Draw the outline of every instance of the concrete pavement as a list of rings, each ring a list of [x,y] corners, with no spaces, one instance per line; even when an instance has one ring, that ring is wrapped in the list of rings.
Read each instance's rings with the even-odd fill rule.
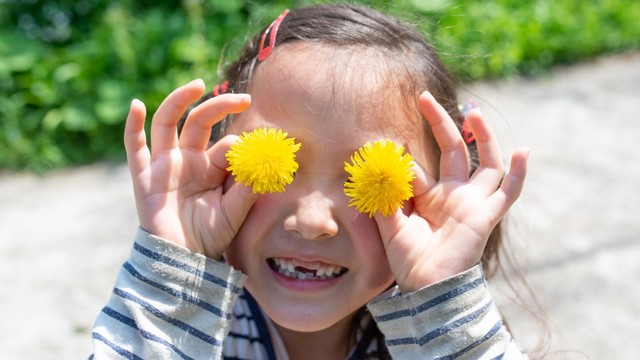
[[[484,113],[490,118],[501,138],[505,154],[521,144],[531,148],[530,172],[522,199],[517,203],[509,220],[510,238],[514,255],[528,268],[528,278],[546,313],[551,334],[549,358],[594,359],[640,359],[640,345],[636,342],[640,329],[640,192],[637,188],[640,176],[640,122],[640,52],[601,58],[586,64],[556,69],[551,75],[535,78],[517,78],[469,85],[465,94],[480,101]],[[108,298],[120,264],[126,259],[137,224],[134,201],[125,165],[96,165],[53,173],[41,178],[23,174],[0,174],[0,282],[0,357],[4,359],[44,358],[49,359],[85,358],[91,351],[90,329],[95,318]],[[494,291],[517,340],[525,348],[533,347],[541,331],[521,307],[509,303],[504,281],[496,279]]]

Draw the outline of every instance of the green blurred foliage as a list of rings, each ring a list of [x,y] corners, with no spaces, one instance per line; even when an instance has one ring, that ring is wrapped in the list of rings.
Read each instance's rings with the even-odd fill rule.
[[[122,129],[130,101],[135,97],[146,103],[150,115],[172,89],[195,78],[203,78],[210,86],[217,82],[222,66],[234,58],[246,39],[266,25],[284,9],[328,1],[303,1],[287,0],[259,1],[221,0],[146,1],[84,0],[77,1],[0,0],[0,169],[26,169],[38,172],[69,165],[88,163],[100,159],[123,159]],[[603,53],[640,47],[640,2],[620,0],[548,0],[530,1],[508,0],[405,0],[397,1],[365,0],[357,2],[372,6],[416,24],[434,44],[451,70],[464,81],[517,74],[539,73],[556,64],[573,62]]]
[[[442,1],[447,4],[440,13],[435,25],[422,29],[435,34],[435,41],[450,69],[464,80],[509,76],[516,74],[534,74],[546,71],[553,65],[573,63],[607,52],[615,52],[640,48],[640,2],[623,0],[549,0],[527,1],[510,0],[470,1]],[[430,4],[430,0],[415,0],[414,3]]]

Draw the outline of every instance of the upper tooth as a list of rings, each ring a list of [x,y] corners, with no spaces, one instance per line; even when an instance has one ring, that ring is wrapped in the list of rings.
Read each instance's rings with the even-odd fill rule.
[[[334,266],[327,266],[327,267],[325,271],[327,276],[332,276],[335,270],[336,270]]]
[[[274,262],[278,268],[282,270],[288,276],[292,276],[301,279],[311,279],[315,277],[330,277],[339,275],[342,272],[343,268],[337,265],[329,265],[318,262],[306,263],[306,268],[313,270],[315,270],[315,274],[311,272],[307,273],[299,272],[296,269],[296,263],[294,260],[283,258],[274,258]]]

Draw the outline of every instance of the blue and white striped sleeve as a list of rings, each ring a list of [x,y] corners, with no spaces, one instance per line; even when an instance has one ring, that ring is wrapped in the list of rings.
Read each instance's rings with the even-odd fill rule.
[[[527,356],[521,353],[503,323],[500,315],[492,299],[484,277],[481,265],[476,266],[458,275],[411,293],[399,294],[397,287],[382,294],[369,303],[368,307],[381,331],[384,332],[386,345],[394,359],[527,359]]]
[[[92,334],[94,350],[93,359],[121,357],[126,359],[169,358],[194,359],[221,358],[223,340],[227,335],[233,307],[246,279],[245,275],[227,265],[175,245],[139,229],[130,257],[122,266],[110,299],[97,318]]]

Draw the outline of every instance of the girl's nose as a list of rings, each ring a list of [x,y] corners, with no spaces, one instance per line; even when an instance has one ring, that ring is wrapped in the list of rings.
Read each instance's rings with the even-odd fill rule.
[[[332,210],[333,202],[318,190],[298,199],[297,206],[294,212],[285,219],[284,224],[285,230],[295,233],[303,239],[313,240],[334,237],[338,232],[338,225],[335,219]]]

